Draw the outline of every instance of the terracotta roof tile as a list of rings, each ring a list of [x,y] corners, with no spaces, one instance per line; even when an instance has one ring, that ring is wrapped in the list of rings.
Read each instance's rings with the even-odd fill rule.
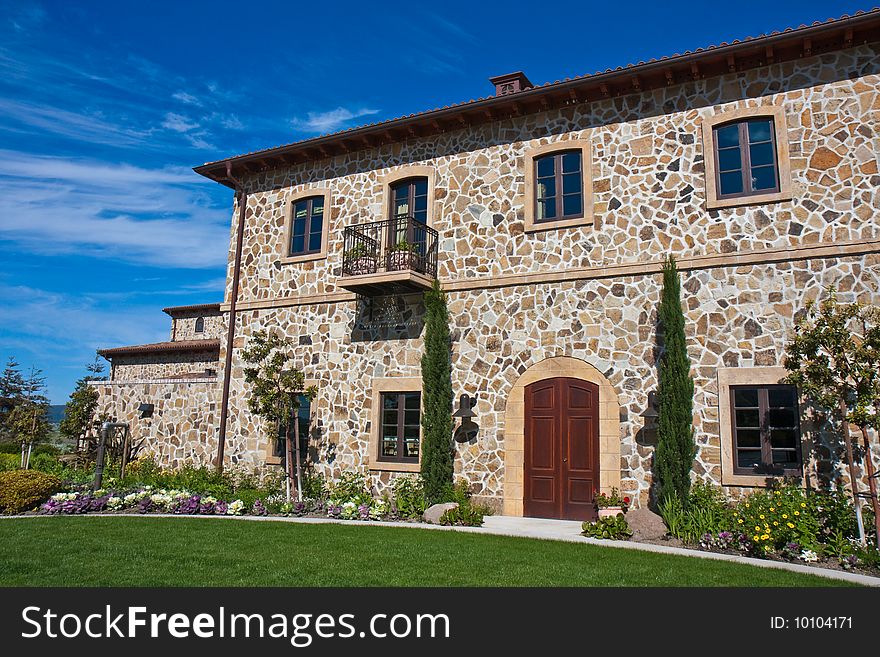
[[[165,342],[126,346],[98,350],[98,354],[106,358],[111,358],[115,356],[154,353],[185,352],[211,351],[218,350],[219,352],[220,343],[219,339],[212,339],[208,340],[190,340]]]

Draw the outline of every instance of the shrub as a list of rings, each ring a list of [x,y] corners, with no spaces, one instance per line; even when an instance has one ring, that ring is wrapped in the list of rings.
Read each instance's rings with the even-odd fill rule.
[[[465,503],[444,512],[440,519],[440,525],[481,526],[484,521],[484,517],[486,510],[482,505],[474,504],[469,501]]]
[[[348,502],[353,503],[356,507],[362,504],[369,505],[373,498],[370,492],[367,488],[365,474],[358,472],[351,471],[347,472],[343,472],[339,479],[331,483],[329,487],[329,499],[337,506],[341,506]]]
[[[20,468],[21,460],[19,454],[4,453],[0,453],[0,472],[16,470]]]
[[[302,490],[304,498],[315,499],[326,499],[328,490],[326,481],[323,475],[314,471],[313,469],[309,468],[303,470]]]
[[[426,508],[426,502],[423,482],[420,477],[411,475],[402,475],[395,478],[393,485],[393,503],[397,516],[403,518],[421,518]]]
[[[593,538],[601,539],[620,540],[628,540],[633,534],[623,514],[618,514],[613,516],[609,516],[601,518],[594,522],[587,521],[582,524],[583,535]]]
[[[629,497],[621,497],[617,488],[613,487],[609,496],[601,492],[597,493],[594,499],[597,507],[600,508],[619,507],[624,508],[628,507],[630,501]]]
[[[9,513],[18,513],[32,509],[47,499],[61,488],[61,480],[55,476],[32,470],[18,470],[0,473],[0,510]]]
[[[820,549],[819,539],[820,523],[815,507],[804,490],[795,485],[790,484],[775,488],[753,492],[737,505],[735,519],[739,529],[745,533],[757,548],[764,551],[780,550],[788,543],[797,543],[805,550],[816,551]]]

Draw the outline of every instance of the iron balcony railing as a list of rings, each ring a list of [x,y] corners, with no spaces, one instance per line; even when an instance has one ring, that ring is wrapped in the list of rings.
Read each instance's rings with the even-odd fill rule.
[[[438,232],[410,216],[400,216],[387,220],[350,226],[344,228],[344,247],[342,269],[342,276],[346,277],[397,271],[414,271],[435,278],[437,272]]]

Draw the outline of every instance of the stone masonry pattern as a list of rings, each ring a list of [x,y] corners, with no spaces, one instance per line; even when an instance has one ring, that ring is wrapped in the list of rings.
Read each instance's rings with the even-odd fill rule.
[[[447,287],[453,334],[453,389],[477,396],[478,439],[456,446],[456,471],[483,500],[498,505],[505,484],[504,453],[506,395],[522,372],[546,358],[566,355],[590,363],[614,386],[620,406],[621,486],[642,505],[649,496],[653,443],[642,427],[648,392],[656,387],[656,316],[661,277],[654,273],[604,274],[604,267],[657,263],[670,253],[681,259],[713,255],[728,260],[682,272],[683,293],[696,392],[697,477],[721,482],[717,368],[778,366],[798,310],[831,283],[844,299],[880,304],[879,248],[880,58],[875,46],[862,47],[644,93],[558,109],[362,151],[249,177],[239,301],[245,305],[237,320],[226,453],[230,461],[261,469],[268,453],[267,431],[247,410],[240,351],[254,330],[277,329],[294,340],[296,363],[320,389],[313,407],[312,459],[328,475],[367,466],[373,379],[420,376],[422,311],[417,297],[406,297],[394,323],[379,326],[365,321],[362,301],[315,298],[339,293],[343,227],[382,219],[382,176],[414,164],[434,167],[433,226],[439,233],[439,279]],[[701,122],[723,109],[783,107],[791,160],[792,200],[707,211]],[[524,232],[525,150],[574,138],[591,140],[594,224],[535,233]],[[327,259],[283,265],[285,200],[311,187],[331,189]],[[554,273],[576,268],[595,268],[580,280],[484,285],[495,277]],[[202,433],[175,433],[175,446],[154,448],[177,459],[191,439],[201,446]],[[763,249],[788,255],[742,265],[734,257]],[[861,246],[860,252],[810,256],[806,248]],[[191,450],[196,461],[207,462],[216,448],[209,435],[206,446]],[[234,207],[226,297],[229,302],[237,213]],[[381,489],[393,475],[375,471],[374,482]],[[255,301],[280,307],[253,308]]]

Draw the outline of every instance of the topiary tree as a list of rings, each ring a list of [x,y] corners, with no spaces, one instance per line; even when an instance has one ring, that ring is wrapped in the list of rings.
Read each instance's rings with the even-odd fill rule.
[[[658,499],[661,504],[671,497],[676,498],[683,506],[687,505],[691,482],[690,475],[696,453],[693,425],[693,407],[694,383],[690,373],[690,360],[688,356],[680,294],[680,279],[674,257],[670,256],[664,261],[662,297],[659,312],[659,323],[662,331],[663,349],[659,363],[658,404],[658,442],[654,455],[654,466],[658,481]]]
[[[840,422],[861,541],[865,541],[858,481],[855,469],[852,438],[850,434],[850,424],[857,426],[862,432],[864,456],[875,520],[875,536],[880,546],[880,508],[868,429],[880,430],[880,308],[857,303],[839,304],[833,286],[823,302],[810,301],[796,323],[794,337],[786,346],[785,368],[790,372],[785,381],[797,386],[810,401]]]
[[[300,395],[313,399],[317,391],[314,386],[306,388],[304,373],[293,366],[292,350],[294,345],[292,339],[264,331],[257,331],[252,336],[247,346],[242,352],[242,358],[249,366],[244,368],[245,381],[252,387],[248,402],[249,409],[264,420],[271,438],[279,426],[285,426],[285,445],[287,469],[287,501],[290,502],[290,481],[295,479],[297,487],[297,499],[302,501],[302,468],[300,450],[299,424],[297,417]],[[291,424],[293,424],[294,444],[291,439]],[[293,467],[294,456],[296,465],[295,473]],[[296,444],[295,456],[292,445]]]
[[[426,311],[424,347],[421,363],[423,385],[422,400],[423,413],[422,418],[423,435],[422,441],[421,469],[426,501],[430,503],[440,502],[453,483],[453,451],[452,442],[453,426],[452,413],[453,395],[451,379],[451,346],[449,328],[449,318],[445,295],[440,288],[439,282],[435,280],[432,287],[424,296]]]

